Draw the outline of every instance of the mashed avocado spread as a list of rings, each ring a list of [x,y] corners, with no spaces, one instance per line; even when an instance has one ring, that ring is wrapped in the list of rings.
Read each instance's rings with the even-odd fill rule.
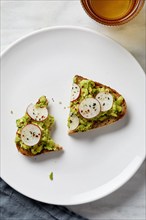
[[[76,86],[76,83],[80,88],[80,93],[78,97],[74,100],[70,102],[70,115],[68,119],[68,125],[69,129],[71,127],[72,119],[72,115],[74,115],[78,117],[79,119],[79,123],[75,131],[86,131],[92,128],[95,123],[95,122],[99,121],[99,123],[104,121],[105,120],[113,118],[117,118],[122,111],[123,96],[119,96],[117,97],[113,90],[108,87],[104,86],[97,86],[96,83],[91,80],[86,79],[78,80],[78,79],[75,75],[73,82]],[[95,98],[99,92],[104,92],[109,93],[112,95],[113,99],[113,103],[111,108],[107,111],[102,111],[95,117],[89,119],[82,117],[82,116],[79,111],[79,106],[81,102],[85,99],[90,98]]]
[[[50,130],[54,123],[54,117],[48,114],[47,118],[46,119],[42,121],[38,121],[34,120],[29,116],[27,112],[26,112],[24,116],[16,121],[16,124],[18,129],[16,134],[15,143],[21,147],[26,150],[31,151],[31,153],[35,155],[36,154],[40,153],[41,151],[45,149],[47,150],[51,150],[51,151],[56,149],[55,144],[55,143],[51,137],[50,134]],[[40,128],[41,132],[41,137],[39,143],[33,146],[28,146],[25,144],[23,142],[21,138],[21,132],[24,127],[29,124],[33,124],[36,125]],[[43,108],[46,107],[47,109],[48,105],[48,101],[45,96],[41,96],[39,100],[35,105],[35,107]]]

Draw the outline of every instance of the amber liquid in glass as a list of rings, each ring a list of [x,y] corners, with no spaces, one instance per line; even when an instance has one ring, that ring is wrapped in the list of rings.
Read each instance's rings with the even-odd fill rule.
[[[89,3],[92,8],[93,12],[102,18],[109,20],[115,20],[120,19],[125,16],[128,15],[135,5],[137,0],[89,0]]]

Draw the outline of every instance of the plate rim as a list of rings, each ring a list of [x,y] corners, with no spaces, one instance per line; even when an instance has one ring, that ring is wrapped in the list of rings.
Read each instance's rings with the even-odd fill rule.
[[[144,74],[145,76],[145,73],[143,69],[139,63],[136,59],[125,47],[115,40],[108,36],[104,35],[104,34],[90,28],[80,26],[68,25],[63,25],[61,26],[52,26],[48,27],[33,31],[19,38],[10,44],[7,48],[2,51],[0,55],[0,59],[2,59],[4,56],[6,54],[17,45],[31,37],[44,32],[47,32],[55,30],[69,30],[67,29],[73,30],[77,30],[81,31],[90,32],[91,34],[95,34],[98,36],[100,36],[115,44],[116,44],[122,49],[136,62],[140,69]],[[98,200],[107,196],[114,192],[120,188],[127,182],[132,178],[139,169],[143,163],[146,157],[146,150],[144,154],[143,153],[143,157],[141,156],[138,157],[139,159],[138,163],[137,161],[137,166],[134,167],[131,171],[126,177],[125,179],[120,182],[120,184],[116,185],[116,184],[110,189],[105,193],[103,192],[101,196],[95,195],[93,199],[93,197],[84,199],[84,201],[74,202],[69,200],[67,204],[67,202],[60,203],[50,203],[43,201],[44,200],[34,198],[29,195],[29,196],[20,191],[10,184],[3,177],[3,175],[1,175],[1,178],[10,186],[18,192],[29,198],[33,199],[37,201],[43,202],[47,204],[62,205],[67,205],[65,206],[84,204],[90,202],[92,202]],[[127,170],[128,165],[123,171],[114,178],[111,181],[112,181],[116,178],[121,177],[121,174],[126,170]],[[110,181],[108,182],[100,187],[107,185],[108,185]],[[96,193],[97,188],[95,188],[94,190]]]

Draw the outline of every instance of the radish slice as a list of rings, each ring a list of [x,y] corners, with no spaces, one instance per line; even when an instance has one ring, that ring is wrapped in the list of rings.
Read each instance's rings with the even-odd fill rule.
[[[72,114],[71,114],[70,118],[69,121],[70,119],[70,124],[69,128],[70,130],[74,130],[78,127],[79,123],[79,119],[76,115]]]
[[[113,104],[113,96],[109,93],[105,92],[101,92],[97,94],[96,98],[100,103],[101,107],[101,111],[103,112],[107,111],[111,109]]]
[[[71,95],[70,101],[71,99],[71,101],[75,101],[80,95],[80,87],[76,84],[74,83],[72,86]]]
[[[21,138],[22,142],[28,146],[33,146],[37,144],[40,140],[41,136],[41,132],[40,128],[37,125],[29,124],[27,125],[22,129],[21,134]]]
[[[79,111],[82,116],[87,119],[90,119],[96,117],[100,112],[100,104],[96,99],[92,98],[88,98],[84,99],[80,104],[79,107]]]
[[[45,120],[48,116],[48,112],[47,108],[43,107],[45,108],[35,107],[35,105],[31,104],[27,107],[27,112],[30,117],[34,120],[37,121],[41,121]]]

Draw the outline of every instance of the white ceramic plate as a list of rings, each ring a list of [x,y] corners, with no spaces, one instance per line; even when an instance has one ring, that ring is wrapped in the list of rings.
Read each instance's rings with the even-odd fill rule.
[[[145,157],[144,136],[144,116],[145,111],[144,82],[145,76],[143,71],[134,58],[124,49],[118,44],[112,40],[93,31],[84,28],[68,27],[57,27],[40,31],[33,34],[18,41],[7,50],[2,56],[2,94],[1,141],[2,145],[1,152],[1,170],[2,178],[12,187],[23,194],[31,198],[48,203],[66,205],[79,204],[95,200],[104,197],[117,189],[122,185],[135,173],[142,163]],[[108,85],[114,88],[124,96],[127,102],[128,108],[128,112],[124,119],[110,126],[106,127],[86,133],[82,133],[72,137],[67,135],[67,120],[69,109],[64,109],[69,103],[72,78],[76,73]],[[53,153],[32,158],[28,158],[18,153],[14,141],[16,129],[15,121],[23,115],[28,104],[37,100],[40,95],[46,95],[50,101],[50,113],[54,115],[56,119],[56,126],[53,132],[53,137],[60,145],[64,146],[64,152],[60,153]],[[54,181],[49,180],[50,172],[54,172]],[[53,98],[56,102],[51,102]],[[61,100],[62,104],[58,104]]]

